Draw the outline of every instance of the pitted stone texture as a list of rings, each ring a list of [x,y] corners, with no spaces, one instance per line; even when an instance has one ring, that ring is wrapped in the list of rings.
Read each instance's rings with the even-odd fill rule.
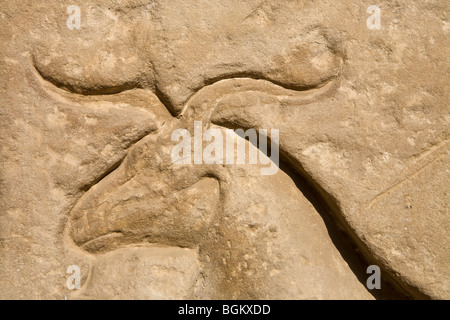
[[[103,1],[80,0],[81,28],[69,31],[67,5],[58,1],[24,1],[1,1],[0,17],[0,297],[45,299],[80,298],[350,298],[450,298],[449,223],[448,197],[449,164],[448,67],[449,4],[442,1],[381,1],[381,30],[367,29],[367,2],[305,1],[222,0],[182,1],[143,0]],[[279,130],[282,167],[275,177],[261,177],[257,166],[186,165],[177,168],[170,162],[171,134],[176,128],[192,131],[195,120],[207,127]],[[380,265],[385,282],[380,293],[364,289],[368,264]],[[81,266],[83,291],[74,294],[66,288],[67,266]],[[155,271],[137,277],[147,265],[171,269],[163,275]],[[122,274],[116,264],[122,262],[134,272],[132,278]],[[115,275],[111,280],[94,271],[103,268]],[[170,288],[179,278],[180,288]]]

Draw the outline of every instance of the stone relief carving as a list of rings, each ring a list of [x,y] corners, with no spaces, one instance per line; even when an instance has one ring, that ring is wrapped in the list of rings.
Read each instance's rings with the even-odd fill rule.
[[[401,48],[376,38],[375,58],[388,74],[391,67],[397,73],[373,93],[363,93],[368,88],[377,88],[377,79],[360,75],[365,58],[358,50],[370,53],[360,35],[350,34],[355,28],[340,20],[352,6],[344,5],[325,23],[316,22],[332,9],[331,2],[324,4],[324,10],[306,2],[234,1],[184,1],[115,1],[92,6],[84,0],[86,21],[77,32],[59,24],[62,5],[50,3],[47,17],[43,5],[35,4],[36,15],[23,29],[39,26],[26,46],[22,40],[11,40],[4,53],[5,74],[14,74],[12,82],[3,81],[2,100],[14,107],[12,111],[3,111],[2,129],[3,153],[1,243],[2,297],[94,299],[98,298],[179,299],[299,299],[446,298],[449,290],[448,239],[445,231],[449,224],[445,166],[448,162],[448,130],[438,112],[412,104],[403,114],[390,106],[400,97],[404,100],[411,83],[398,88],[388,82],[401,81]],[[184,128],[194,135],[194,121],[201,121],[204,130],[214,128],[230,135],[229,129],[279,129],[280,170],[273,176],[260,175],[262,165],[174,164],[171,158],[173,131]],[[82,268],[82,289],[70,293],[64,286],[65,268],[74,263]],[[383,291],[367,290],[365,269],[373,263],[383,270]],[[413,139],[416,149],[410,151],[407,139],[396,147],[395,132]],[[19,4],[9,6],[10,25],[17,25]],[[434,101],[424,89],[417,101]],[[416,129],[433,128],[429,136],[420,136]],[[421,193],[433,194],[441,191],[429,200],[420,200]],[[245,140],[248,154],[258,148]],[[40,274],[34,282],[29,281],[35,267]],[[403,63],[415,71],[414,60]],[[374,110],[362,107],[368,100]],[[435,176],[433,183],[419,184]],[[232,139],[243,140],[235,132]],[[3,35],[15,34],[9,28]]]

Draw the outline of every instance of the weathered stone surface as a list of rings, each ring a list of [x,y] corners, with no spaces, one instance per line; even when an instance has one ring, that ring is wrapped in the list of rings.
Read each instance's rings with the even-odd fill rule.
[[[67,28],[67,4],[59,1],[0,1],[0,298],[63,299],[185,299],[364,299],[419,298],[450,299],[449,141],[449,4],[443,1],[380,1],[381,29],[369,29],[366,24],[368,4],[362,1],[242,1],[232,0],[168,1],[152,0],[96,1],[78,0],[81,16],[80,30]],[[202,121],[202,132],[211,127],[241,142],[242,138],[226,129],[279,130],[280,170],[274,175],[261,175],[262,164],[175,164],[171,157],[174,130],[185,129],[194,137],[194,121]],[[366,289],[367,266],[378,265],[382,271],[382,290]],[[67,267],[75,265],[81,269],[81,289],[73,291],[67,287]],[[245,140],[247,158],[257,147]]]

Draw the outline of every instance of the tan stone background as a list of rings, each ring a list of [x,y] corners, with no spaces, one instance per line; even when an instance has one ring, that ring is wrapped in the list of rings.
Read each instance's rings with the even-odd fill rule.
[[[75,1],[81,9],[81,29],[67,29],[67,3],[58,1],[2,1],[0,10],[0,298],[61,299],[65,298],[294,298],[298,299],[367,298],[450,298],[449,181],[449,3],[445,1],[273,1],[202,0],[198,1]],[[205,125],[236,128],[279,129],[283,166],[277,176],[262,178],[253,166],[223,168],[202,166],[172,167],[168,156],[170,133],[177,127],[192,129],[192,120],[204,120]],[[101,205],[130,214],[113,228],[79,226],[70,219],[79,212],[96,216]],[[102,251],[102,244],[87,250],[80,245],[94,235],[115,231],[116,227],[126,239],[111,242],[120,249]],[[383,292],[367,292],[365,268],[372,263],[382,267]],[[67,266],[78,265],[82,271],[82,291],[73,293],[66,288]],[[381,30],[367,29],[368,5],[381,7]],[[154,204],[153,219],[133,220],[136,212],[144,212]],[[203,202],[204,211],[193,210]]]

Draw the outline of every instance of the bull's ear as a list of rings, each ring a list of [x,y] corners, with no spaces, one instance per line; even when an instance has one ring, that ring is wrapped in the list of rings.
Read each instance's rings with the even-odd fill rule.
[[[312,28],[302,32],[296,37],[287,40],[284,46],[280,52],[272,57],[267,70],[264,74],[265,78],[270,81],[283,87],[299,91],[304,91],[321,87],[335,78],[341,73],[345,55],[343,51],[343,45],[338,35],[329,31],[328,32],[320,28]]]

